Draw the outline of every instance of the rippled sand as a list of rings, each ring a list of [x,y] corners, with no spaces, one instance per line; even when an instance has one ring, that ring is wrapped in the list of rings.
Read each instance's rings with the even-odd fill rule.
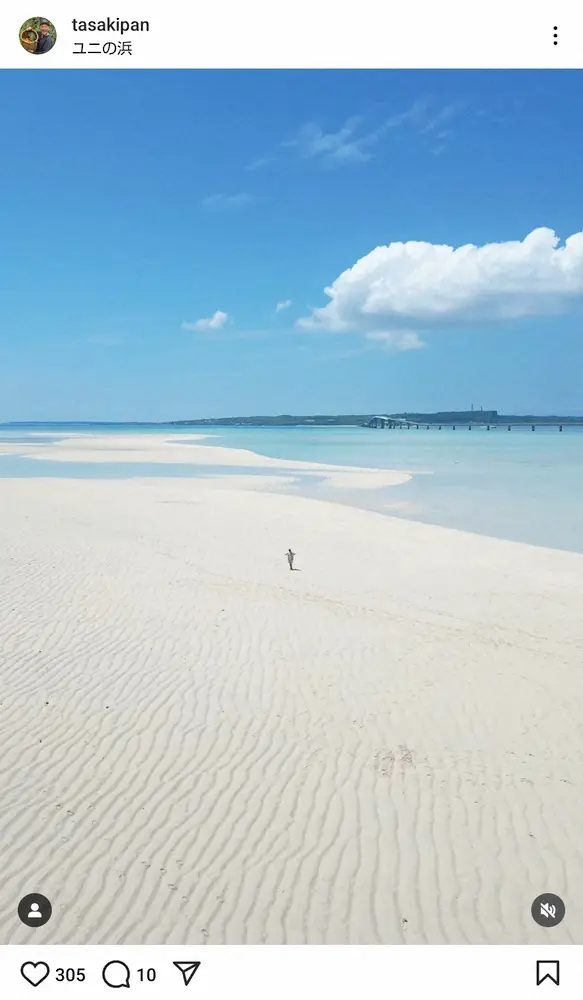
[[[521,943],[582,941],[583,687],[583,556],[487,539],[303,498],[239,489],[233,481],[175,480],[84,481],[41,479],[2,481],[0,495],[0,849],[3,862],[0,943],[27,943],[31,933],[16,918],[16,903],[26,892],[41,891],[53,901],[54,917],[34,934],[36,943]],[[564,897],[568,916],[552,933],[537,927],[530,917],[531,899],[548,890]],[[284,555],[289,545],[297,552],[297,572],[290,573]]]

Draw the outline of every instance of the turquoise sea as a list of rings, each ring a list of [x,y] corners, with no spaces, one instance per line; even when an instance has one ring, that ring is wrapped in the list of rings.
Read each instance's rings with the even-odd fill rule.
[[[0,441],[24,442],[36,439],[47,441],[47,433],[58,439],[73,433],[152,433],[168,435],[206,434],[206,444],[249,450],[272,458],[361,467],[403,470],[413,473],[410,483],[382,490],[338,491],[321,482],[301,478],[291,490],[402,517],[545,546],[583,552],[583,429],[566,427],[562,433],[556,428],[511,428],[497,428],[489,432],[479,428],[391,430],[356,428],[185,428],[156,425],[0,425]],[[142,476],[192,476],[241,473],[242,469],[155,465],[40,462],[13,455],[0,457],[0,477],[46,476],[114,478]],[[261,475],[261,470],[251,469],[243,471]]]

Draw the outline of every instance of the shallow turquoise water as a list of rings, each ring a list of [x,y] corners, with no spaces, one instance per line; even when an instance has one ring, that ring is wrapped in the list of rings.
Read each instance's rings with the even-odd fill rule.
[[[0,440],[23,441],[47,431],[59,438],[71,432],[110,433],[158,433],[164,435],[206,434],[206,443],[232,448],[242,448],[279,459],[405,470],[414,473],[409,483],[383,491],[337,491],[323,484],[302,482],[295,490],[428,522],[531,543],[583,552],[583,431],[579,428],[539,428],[533,433],[529,428],[497,429],[489,432],[476,428],[395,430],[391,431],[356,428],[192,428],[98,425],[69,425],[58,428],[38,425],[25,428],[0,427]],[[107,465],[38,462],[12,456],[0,458],[0,476],[47,476],[116,478],[152,475],[189,477],[199,475],[258,471],[216,467],[203,469],[180,466],[119,464]]]

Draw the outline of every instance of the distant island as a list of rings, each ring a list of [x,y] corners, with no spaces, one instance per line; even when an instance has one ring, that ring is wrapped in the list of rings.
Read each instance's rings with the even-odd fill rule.
[[[287,415],[236,417],[206,418],[191,420],[170,421],[173,426],[232,426],[255,427],[286,427],[309,426],[365,426],[373,415],[315,415],[301,416]]]
[[[442,411],[431,413],[422,413],[412,412],[376,414],[312,415],[291,415],[203,418],[171,421],[171,426],[274,427],[293,427],[358,426],[362,427],[407,425],[412,424],[446,425],[451,424],[503,425],[538,424],[558,425],[567,424],[583,424],[583,416],[541,415],[513,415],[499,414],[497,410],[471,410],[469,411]]]
[[[191,419],[158,421],[12,421],[0,422],[0,427],[13,428],[29,428],[52,427],[56,429],[95,428],[129,428],[133,427],[152,428],[175,427],[339,427],[393,427],[414,425],[473,425],[494,427],[500,425],[583,425],[583,415],[549,415],[499,414],[497,410],[473,410],[466,411],[441,411],[430,413],[415,412],[326,415],[282,415],[211,417]]]

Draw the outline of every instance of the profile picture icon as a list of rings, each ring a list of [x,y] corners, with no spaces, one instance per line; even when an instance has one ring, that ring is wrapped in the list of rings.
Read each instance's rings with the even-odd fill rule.
[[[41,55],[47,53],[55,44],[57,35],[55,27],[47,18],[41,17],[33,17],[24,22],[20,29],[19,37],[21,46],[28,52],[35,55]]]

